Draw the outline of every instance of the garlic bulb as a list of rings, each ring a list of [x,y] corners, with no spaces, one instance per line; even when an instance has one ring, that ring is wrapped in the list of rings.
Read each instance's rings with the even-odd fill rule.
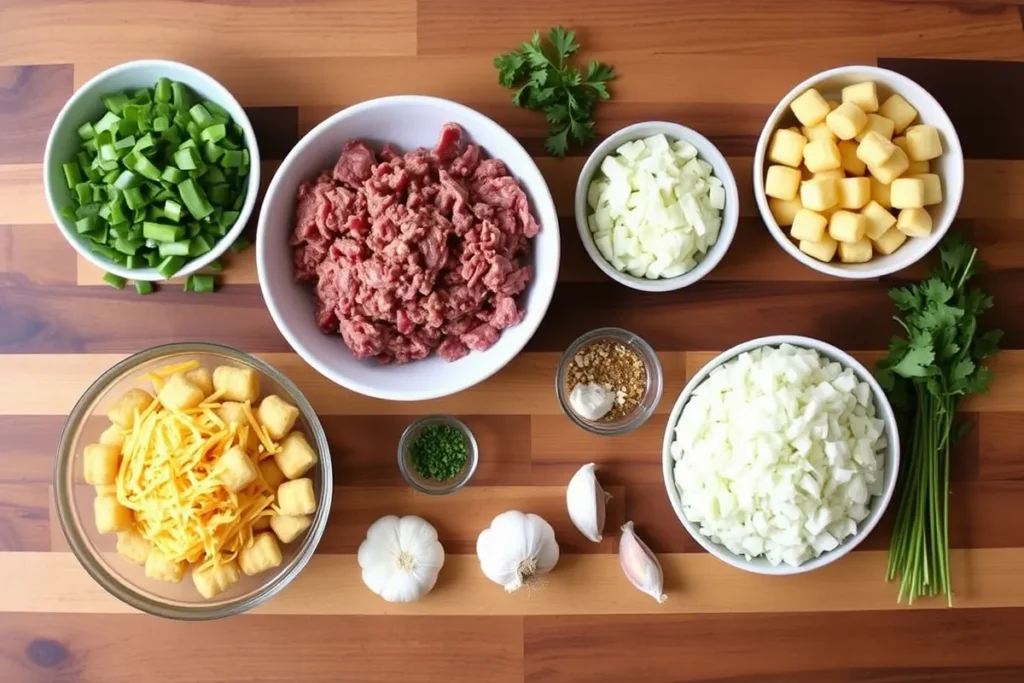
[[[602,541],[602,533],[606,515],[606,501],[612,497],[603,491],[595,475],[595,463],[588,463],[580,468],[571,478],[566,490],[566,498],[568,513],[575,527],[589,540],[596,543]]]
[[[619,546],[619,554],[620,564],[628,580],[639,590],[655,598],[657,602],[662,603],[668,598],[662,591],[663,587],[663,573],[657,558],[644,542],[636,535],[632,520],[621,526],[622,534]]]
[[[379,519],[369,527],[366,538],[359,547],[357,558],[362,571],[363,582],[374,592],[389,602],[413,602],[424,596],[433,588],[444,561],[444,552],[435,529],[430,523],[417,516],[400,517],[389,515]]]
[[[489,579],[503,586],[509,592],[516,591],[536,576],[551,571],[559,559],[559,550],[552,527],[541,517],[512,510],[505,512],[494,518],[490,526],[479,534],[477,545],[477,555],[484,573]]]

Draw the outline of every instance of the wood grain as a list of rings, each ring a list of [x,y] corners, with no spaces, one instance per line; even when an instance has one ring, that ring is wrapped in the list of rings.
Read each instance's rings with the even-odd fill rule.
[[[4,683],[294,681],[553,683],[584,681],[799,683],[909,682],[1016,683],[1024,678],[1024,656],[1016,643],[1023,620],[1024,498],[1024,321],[1018,313],[1024,284],[1024,149],[1018,120],[1024,83],[1024,27],[1019,0],[1000,2],[840,0],[811,7],[791,0],[767,4],[753,0],[665,0],[490,3],[468,0],[0,0],[0,680]],[[216,296],[188,295],[173,282],[145,299],[103,285],[102,272],[76,256],[55,229],[42,187],[42,150],[50,124],[72,90],[117,62],[152,57],[186,60],[225,84],[248,111],[260,146],[264,187],[302,134],[344,106],[384,95],[418,93],[455,99],[478,109],[512,132],[532,154],[551,189],[560,219],[563,256],[555,302],[528,349],[484,384],[443,400],[392,404],[355,395],[320,376],[291,351],[267,314],[257,282],[254,249],[230,258]],[[933,93],[952,116],[964,149],[966,186],[955,226],[979,246],[988,271],[979,284],[996,298],[991,323],[1006,329],[1005,349],[991,363],[996,379],[990,393],[964,402],[962,418],[975,426],[954,452],[950,517],[956,611],[937,601],[897,606],[895,587],[882,581],[896,505],[862,544],[836,564],[809,574],[781,579],[744,574],[713,559],[679,524],[665,491],[660,453],[668,415],[685,382],[726,347],[762,334],[801,333],[830,340],[873,368],[895,328],[886,289],[926,275],[924,263],[877,282],[848,282],[825,278],[784,254],[761,223],[751,190],[753,150],[767,113],[794,84],[819,71],[844,64],[876,64],[905,73]],[[127,355],[156,344],[199,339],[225,343],[259,355],[293,379],[317,410],[331,446],[335,485],[330,521],[313,561],[291,586],[250,615],[210,624],[169,622],[134,613],[93,583],[68,550],[52,503],[52,458],[69,410],[97,375]],[[581,246],[573,216],[575,185],[590,145],[561,160],[546,156],[544,117],[513,106],[492,65],[493,56],[560,22],[578,31],[582,62],[599,58],[619,73],[597,118],[598,139],[632,122],[665,118],[699,129],[725,152],[741,189],[740,226],[726,258],[705,281],[680,293],[647,295],[617,287],[596,268]],[[552,386],[560,352],[580,332],[605,324],[626,325],[656,346],[666,386],[654,418],[630,435],[601,439],[576,428],[561,414]],[[372,520],[395,513],[423,515],[437,526],[447,557],[436,589],[419,604],[388,605],[364,588],[354,554]],[[481,463],[471,485],[446,498],[413,494],[397,470],[396,440],[412,418],[428,412],[457,413],[473,428],[481,447]],[[555,527],[562,553],[558,568],[535,587],[511,596],[484,578],[474,553],[476,535],[505,508],[539,512]],[[565,482],[585,462],[597,462],[602,483],[612,494],[603,542],[590,544],[572,527],[564,503]],[[663,563],[669,600],[661,606],[627,584],[616,556],[619,525],[630,519]],[[255,238],[256,215],[245,230]]]

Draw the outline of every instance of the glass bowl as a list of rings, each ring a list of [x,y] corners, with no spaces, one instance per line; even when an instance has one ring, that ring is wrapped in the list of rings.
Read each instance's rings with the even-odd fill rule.
[[[404,431],[400,438],[398,446],[398,462],[401,473],[408,483],[416,490],[431,495],[444,495],[454,492],[466,485],[475,473],[479,458],[478,444],[471,430],[460,420],[450,415],[429,415],[413,421]],[[468,450],[467,460],[459,473],[451,479],[441,482],[420,476],[412,463],[410,448],[411,444],[424,428],[435,424],[442,424],[455,428],[462,435]]]
[[[613,436],[628,433],[642,426],[652,415],[661,397],[663,388],[663,376],[661,364],[653,348],[638,335],[621,328],[606,327],[593,330],[578,337],[566,350],[559,361],[556,377],[556,392],[559,403],[566,415],[577,425],[594,434]],[[644,365],[646,372],[646,387],[637,407],[629,413],[613,420],[592,421],[577,414],[569,403],[569,393],[566,386],[567,375],[571,362],[578,352],[588,345],[600,341],[611,341],[621,343],[637,353]]]
[[[331,461],[327,439],[313,408],[290,380],[263,361],[229,347],[204,343],[182,343],[154,347],[122,360],[95,380],[73,408],[60,439],[54,465],[54,494],[56,511],[65,538],[84,569],[107,591],[130,606],[157,616],[186,620],[207,620],[238,614],[255,607],[280,591],[295,578],[311,557],[323,533],[330,511],[333,485]],[[133,388],[151,389],[151,384],[141,376],[160,367],[198,359],[208,369],[224,364],[252,367],[260,374],[260,396],[274,393],[296,406],[301,413],[295,428],[303,432],[318,454],[318,464],[306,475],[313,479],[317,505],[311,525],[304,534],[290,543],[281,545],[282,562],[276,569],[252,577],[242,574],[241,581],[209,601],[199,595],[188,575],[176,584],[147,578],[143,569],[116,554],[116,535],[102,535],[96,530],[93,506],[95,491],[84,479],[82,451],[86,445],[98,441],[99,434],[109,424],[106,413],[111,404],[127,390]]]

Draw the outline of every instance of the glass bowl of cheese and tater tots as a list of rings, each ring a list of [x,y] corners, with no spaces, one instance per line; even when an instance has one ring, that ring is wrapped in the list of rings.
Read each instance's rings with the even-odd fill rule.
[[[331,504],[332,474],[327,439],[312,407],[290,380],[263,361],[228,347],[201,343],[159,346],[131,356],[104,373],[90,386],[71,412],[59,444],[54,473],[55,506],[67,542],[87,572],[108,591],[131,606],[159,616],[182,619],[212,619],[245,612],[280,591],[299,573],[311,556],[323,532]]]

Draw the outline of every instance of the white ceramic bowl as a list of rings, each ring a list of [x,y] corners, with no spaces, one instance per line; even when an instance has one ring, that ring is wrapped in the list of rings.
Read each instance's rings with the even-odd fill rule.
[[[735,346],[712,359],[687,383],[671,411],[663,442],[663,471],[666,488],[673,508],[680,521],[693,538],[710,553],[731,566],[754,573],[769,575],[791,575],[812,571],[838,560],[852,550],[871,533],[883,515],[892,497],[896,484],[900,458],[900,443],[896,420],[891,405],[880,386],[869,371],[849,354],[823,341],[795,335],[778,335],[754,339]],[[674,460],[669,448],[675,439],[675,427],[690,396],[715,368],[743,353],[764,346],[777,346],[785,344],[811,349],[853,370],[857,377],[870,385],[877,417],[885,423],[885,437],[888,443],[885,453],[883,492],[871,500],[870,514],[858,525],[857,533],[843,541],[838,547],[796,567],[783,564],[775,567],[763,557],[748,559],[731,551],[700,533],[698,525],[690,522],[685,516],[679,492],[674,481]]]
[[[739,213],[739,194],[734,176],[726,159],[710,141],[699,133],[685,126],[670,122],[651,121],[634,124],[621,129],[604,140],[587,159],[577,182],[575,194],[575,216],[579,235],[590,258],[610,278],[633,289],[644,291],[661,292],[677,290],[695,283],[706,275],[721,261],[735,236]],[[586,220],[591,211],[587,203],[587,192],[594,175],[599,171],[602,160],[627,142],[662,133],[672,141],[683,139],[698,149],[699,157],[712,165],[714,174],[722,181],[726,194],[725,208],[722,212],[722,224],[718,238],[703,260],[688,272],[673,278],[651,279],[634,277],[628,273],[618,271],[598,251]]]
[[[110,273],[132,280],[156,281],[165,279],[155,268],[128,269],[92,252],[86,239],[78,234],[73,223],[59,215],[60,208],[72,204],[71,193],[64,178],[62,164],[73,158],[82,143],[76,131],[84,122],[97,120],[105,110],[101,99],[103,95],[135,88],[152,87],[161,76],[185,84],[196,94],[223,107],[243,130],[250,158],[250,172],[246,197],[234,226],[216,243],[211,251],[188,261],[176,275],[182,276],[194,273],[221,256],[243,230],[255,206],[260,182],[260,158],[254,132],[245,111],[228,90],[206,73],[187,64],[165,60],[137,60],[117,65],[100,73],[81,86],[62,108],[51,129],[44,152],[44,180],[46,196],[53,218],[65,238],[80,255],[96,266]]]
[[[558,219],[548,187],[534,161],[513,136],[492,120],[464,105],[438,98],[418,96],[393,96],[367,101],[338,112],[310,131],[289,153],[269,185],[260,215],[256,247],[259,280],[266,303],[279,330],[302,358],[323,375],[342,386],[365,395],[392,400],[425,400],[453,394],[483,381],[505,366],[527,343],[545,315],[553,293],[558,274],[560,250]],[[522,322],[503,331],[498,341],[485,352],[473,352],[451,364],[436,356],[401,365],[380,365],[374,360],[356,360],[339,335],[321,333],[316,323],[311,285],[295,282],[292,248],[288,243],[295,225],[297,187],[336,163],[346,140],[361,139],[379,143],[392,142],[403,151],[436,145],[443,124],[458,122],[470,140],[480,145],[488,157],[501,159],[525,189],[542,230],[532,241],[534,276],[521,300],[527,311]]]
[[[964,181],[964,165],[962,148],[953,124],[939,103],[923,88],[911,79],[890,70],[869,66],[846,66],[825,71],[805,80],[790,91],[779,103],[768,118],[757,144],[753,166],[753,182],[755,197],[762,217],[773,237],[792,257],[819,272],[841,278],[854,279],[876,278],[902,270],[921,259],[937,245],[948,230],[957,212],[962,197]],[[876,254],[870,262],[859,264],[825,263],[804,254],[772,216],[764,190],[767,150],[772,135],[776,129],[799,124],[789,108],[794,99],[811,87],[817,88],[825,98],[839,100],[842,87],[866,81],[877,82],[880,103],[894,93],[900,94],[920,113],[916,123],[930,124],[939,130],[943,146],[943,155],[930,163],[932,172],[939,174],[943,188],[943,203],[927,208],[933,220],[933,234],[924,238],[909,238],[896,252],[887,256]]]

